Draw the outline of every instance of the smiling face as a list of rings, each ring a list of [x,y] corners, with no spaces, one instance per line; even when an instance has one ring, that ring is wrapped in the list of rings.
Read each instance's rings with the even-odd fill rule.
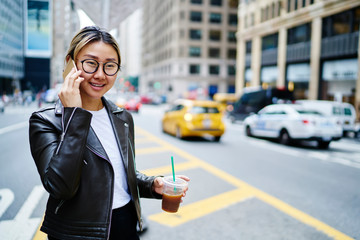
[[[86,106],[98,106],[101,98],[106,92],[112,88],[116,79],[117,73],[113,76],[109,76],[104,73],[103,68],[103,64],[110,62],[114,62],[118,63],[119,61],[117,53],[113,46],[105,43],[101,41],[90,43],[81,49],[81,50],[76,57],[76,61],[77,69],[82,71],[81,76],[85,79],[80,85],[80,92],[83,106],[85,109],[90,108]],[[81,60],[82,61],[86,59],[91,59],[95,60],[100,63],[100,64],[96,72],[90,74],[83,71]]]

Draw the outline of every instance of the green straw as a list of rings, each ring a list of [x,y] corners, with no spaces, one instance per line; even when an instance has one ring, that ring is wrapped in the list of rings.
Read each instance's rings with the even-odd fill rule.
[[[173,179],[174,184],[175,182],[175,174],[174,165],[173,156],[171,156],[172,171]],[[176,191],[176,186],[174,186],[174,191]]]

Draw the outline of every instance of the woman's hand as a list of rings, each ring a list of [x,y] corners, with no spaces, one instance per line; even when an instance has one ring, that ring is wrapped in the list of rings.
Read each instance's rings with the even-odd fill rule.
[[[164,184],[163,181],[163,177],[156,177],[153,183],[153,191],[161,195],[163,194],[163,188]],[[180,175],[176,175],[176,177],[178,177],[188,182],[190,181],[190,178],[186,177],[188,176]],[[188,187],[187,186],[183,193],[183,197],[185,197],[188,189]]]
[[[80,93],[80,89],[79,91],[80,83],[85,79],[81,77],[80,76],[81,72],[79,69],[77,72],[75,68],[73,68],[66,77],[63,84],[61,89],[58,95],[64,107],[82,107],[82,103]]]

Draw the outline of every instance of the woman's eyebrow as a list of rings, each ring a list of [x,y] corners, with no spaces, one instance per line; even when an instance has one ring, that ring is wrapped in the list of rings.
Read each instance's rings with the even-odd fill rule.
[[[97,56],[89,54],[85,54],[84,56],[92,58],[98,60],[99,58]],[[116,59],[114,58],[106,58],[106,61],[114,61],[115,63]]]

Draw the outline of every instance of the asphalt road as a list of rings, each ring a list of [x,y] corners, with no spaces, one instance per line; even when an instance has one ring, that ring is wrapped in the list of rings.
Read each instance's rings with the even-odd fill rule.
[[[305,146],[282,146],[276,143],[260,139],[246,137],[240,124],[227,123],[227,131],[219,143],[197,138],[181,140],[161,132],[160,121],[165,106],[144,106],[138,114],[133,114],[136,127],[136,157],[138,170],[151,175],[171,175],[170,157],[174,156],[176,173],[190,176],[189,191],[177,214],[169,214],[161,211],[161,200],[142,199],[142,209],[148,228],[140,237],[145,240],[182,238],[187,239],[307,239],[360,239],[360,189],[357,185],[360,181],[360,141],[352,139],[344,139],[339,142],[331,143],[329,150],[318,150],[311,145]],[[37,229],[43,215],[47,194],[42,188],[39,177],[29,151],[27,122],[31,113],[36,107],[17,107],[7,108],[5,114],[0,114],[0,239],[11,240],[20,239],[24,240],[43,239],[42,235],[37,233]]]

